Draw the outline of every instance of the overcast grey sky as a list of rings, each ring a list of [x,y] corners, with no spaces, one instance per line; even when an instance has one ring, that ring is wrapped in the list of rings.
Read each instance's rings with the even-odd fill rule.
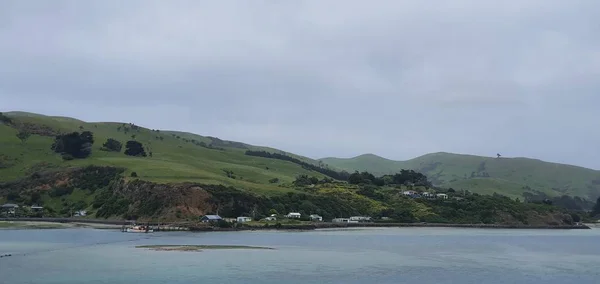
[[[600,1],[527,0],[507,1],[458,0],[448,1],[332,1],[16,1],[0,1],[0,111],[19,110],[74,117],[88,121],[128,121],[151,128],[181,130],[259,145],[271,146],[315,158],[326,156],[350,157],[368,152],[399,160],[439,151],[487,155],[524,156],[600,169],[600,16]]]

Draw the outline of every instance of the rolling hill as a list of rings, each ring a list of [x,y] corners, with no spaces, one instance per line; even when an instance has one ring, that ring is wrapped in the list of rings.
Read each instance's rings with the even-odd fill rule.
[[[37,114],[20,112],[10,112],[3,115],[13,120],[16,125],[0,124],[0,182],[12,181],[29,175],[34,172],[48,169],[90,165],[105,166],[115,166],[125,168],[127,177],[134,171],[140,179],[159,183],[180,182],[195,182],[205,184],[221,184],[264,193],[284,192],[289,190],[287,186],[299,175],[305,174],[322,178],[323,174],[305,169],[301,166],[292,162],[244,155],[247,150],[265,151],[285,153],[282,151],[182,132],[153,130],[127,123],[105,122],[86,122],[71,118],[46,116]],[[89,158],[64,161],[59,154],[53,152],[51,148],[55,135],[76,131],[92,131],[95,141],[92,147],[92,153]],[[120,152],[101,151],[102,144],[109,138],[116,139],[125,145],[125,141],[132,140],[140,141],[152,156],[144,158],[127,156]],[[21,128],[33,134],[23,142],[15,136]],[[313,163],[312,159],[286,153],[301,160]]]
[[[348,171],[368,171],[377,175],[393,173],[403,169],[411,169],[424,173],[435,185],[469,190],[478,193],[491,194],[495,192],[513,197],[522,197],[523,192],[542,192],[550,196],[559,196],[566,195],[583,197],[589,200],[595,200],[600,194],[600,171],[569,165],[546,162],[540,160],[524,158],[497,158],[446,153],[441,152],[424,155],[407,161],[396,161],[387,159],[371,154],[367,154],[348,159],[336,158],[325,158],[320,160],[331,166]]]
[[[199,215],[216,213],[229,217],[253,215],[257,219],[273,212],[301,212],[305,216],[316,213],[328,218],[362,215],[387,217],[398,222],[438,222],[442,223],[548,225],[573,224],[572,217],[563,209],[544,203],[527,203],[496,195],[478,195],[441,189],[451,197],[446,201],[409,198],[400,193],[408,188],[426,191],[425,187],[390,180],[378,186],[368,183],[357,185],[325,178],[335,176],[346,179],[347,175],[334,171],[339,169],[374,169],[380,173],[408,168],[424,171],[436,183],[488,193],[498,192],[519,197],[524,190],[522,184],[537,185],[533,182],[516,182],[514,177],[525,177],[542,184],[557,184],[555,191],[582,196],[594,194],[596,172],[580,168],[528,160],[499,159],[443,154],[432,154],[405,162],[387,160],[371,155],[349,160],[326,159],[333,167],[327,167],[320,161],[269,148],[188,133],[144,128],[131,123],[113,122],[88,122],[66,117],[54,117],[22,112],[0,113],[0,204],[7,202],[22,205],[20,216],[35,216],[39,214],[64,217],[85,209],[91,218],[117,218],[154,220],[195,221]],[[126,151],[111,146],[112,152],[102,146],[110,138],[128,146]],[[140,142],[147,156],[131,156],[124,154]],[[43,205],[43,213],[32,211],[31,205]],[[591,179],[591,189],[580,190]],[[472,171],[472,177],[463,174]]]
[[[292,183],[299,174],[324,178],[323,174],[293,162],[246,155],[247,150],[280,153],[310,164],[318,165],[320,161],[270,148],[262,147],[184,132],[148,129],[131,123],[113,122],[88,122],[66,117],[55,117],[23,112],[10,112],[3,115],[13,120],[13,124],[0,123],[0,183],[11,181],[28,176],[35,172],[47,170],[90,165],[101,166],[113,166],[124,168],[126,177],[135,172],[139,179],[157,183],[172,183],[189,182],[213,185],[220,184],[267,194],[288,192],[293,190]],[[394,173],[402,169],[412,169],[424,173],[435,185],[469,190],[478,193],[491,194],[495,192],[515,198],[522,197],[524,192],[542,192],[552,197],[564,195],[577,196],[594,201],[600,194],[600,172],[580,167],[545,162],[538,160],[522,158],[496,158],[444,153],[433,153],[406,161],[394,161],[370,154],[348,159],[328,158],[320,159],[333,170],[360,171],[366,170],[377,175]],[[92,131],[95,140],[90,158],[65,161],[50,149],[56,135],[74,131]],[[102,145],[109,137],[124,143],[129,140],[134,140],[142,143],[151,156],[144,158],[127,156],[120,152],[101,151]],[[21,141],[16,135],[22,129],[32,134],[28,139]]]

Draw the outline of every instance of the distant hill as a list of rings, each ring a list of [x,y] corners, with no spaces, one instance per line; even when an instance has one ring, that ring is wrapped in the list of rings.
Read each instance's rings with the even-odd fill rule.
[[[368,171],[378,175],[397,172],[401,169],[412,169],[424,173],[436,185],[461,189],[466,189],[474,192],[490,194],[495,192],[514,197],[521,197],[524,192],[542,192],[550,196],[557,196],[566,195],[583,197],[589,200],[595,200],[600,194],[600,171],[569,165],[546,162],[540,160],[524,158],[505,158],[487,157],[446,153],[441,152],[424,155],[407,161],[396,161],[383,158],[372,154],[368,154],[346,159],[340,158],[325,158],[320,160],[331,166],[348,171]]]

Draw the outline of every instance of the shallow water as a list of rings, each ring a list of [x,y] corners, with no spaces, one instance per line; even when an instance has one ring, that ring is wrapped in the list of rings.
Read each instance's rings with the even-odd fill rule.
[[[39,230],[0,230],[0,255],[10,253],[11,257],[0,258],[0,283],[133,283],[139,281],[146,283],[366,283],[536,283],[552,284],[575,283],[600,283],[600,229],[584,230],[519,230],[431,228],[384,228],[380,229],[366,229],[299,232],[266,231],[244,232],[196,233],[179,232],[146,234],[129,234],[116,231],[85,229]],[[206,250],[199,252],[171,252],[136,249],[135,245],[151,245],[155,244],[242,245],[273,247],[277,250]]]

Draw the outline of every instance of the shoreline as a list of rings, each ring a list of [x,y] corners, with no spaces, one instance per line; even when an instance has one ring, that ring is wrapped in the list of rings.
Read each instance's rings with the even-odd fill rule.
[[[272,230],[299,231],[307,231],[329,229],[365,228],[449,228],[482,229],[516,229],[553,230],[592,229],[586,225],[559,225],[555,226],[545,225],[517,225],[495,224],[455,224],[433,223],[313,223],[311,224],[283,224],[280,226],[273,225],[267,226],[245,226],[230,228],[220,228],[204,226],[202,227],[190,227],[190,231],[208,232],[213,231],[249,231]]]
[[[322,229],[366,228],[447,228],[502,229],[555,229],[564,230],[597,228],[599,224],[561,225],[547,225],[497,224],[456,224],[434,223],[339,223],[322,222],[318,223],[296,224],[286,224],[242,225],[237,227],[229,228],[223,228],[213,227],[202,224],[182,226],[170,226],[177,227],[179,232],[184,227],[186,231],[199,232],[222,231],[247,231],[270,230],[307,231]],[[124,225],[128,225],[132,221],[122,220],[75,219],[71,218],[0,218],[0,229],[55,229],[82,228],[105,229],[119,229]],[[168,224],[162,224],[165,226],[154,231],[171,231]],[[154,227],[156,224],[149,223]]]

